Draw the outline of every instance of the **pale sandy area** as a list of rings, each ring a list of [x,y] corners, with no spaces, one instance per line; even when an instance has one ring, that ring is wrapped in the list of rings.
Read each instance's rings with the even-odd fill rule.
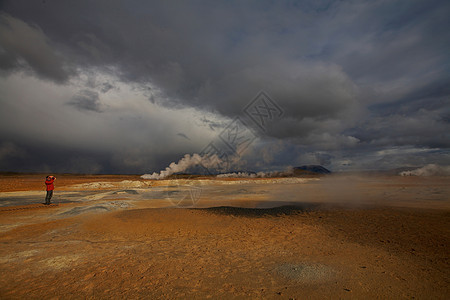
[[[275,299],[371,298],[446,299],[450,294],[449,244],[450,240],[450,179],[445,177],[353,176],[334,176],[311,178],[213,180],[209,179],[156,181],[142,180],[137,176],[80,176],[66,175],[58,177],[53,206],[43,206],[42,175],[13,175],[0,177],[0,299],[44,298],[77,299],[81,298],[214,299],[252,298]]]

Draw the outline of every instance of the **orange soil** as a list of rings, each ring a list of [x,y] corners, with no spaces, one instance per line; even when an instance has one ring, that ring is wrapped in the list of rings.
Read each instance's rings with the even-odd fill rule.
[[[262,216],[252,210],[239,209],[230,211],[222,210],[168,209],[138,209],[97,215],[86,215],[60,220],[44,220],[35,224],[21,226],[0,235],[0,272],[0,298],[20,299],[27,298],[181,298],[278,298],[328,298],[352,297],[359,298],[443,298],[450,293],[449,284],[450,273],[448,257],[450,218],[449,212],[389,209],[355,210],[330,210],[278,215],[270,212]],[[30,211],[8,212],[10,218],[24,218]],[[317,273],[301,274],[301,268],[306,266]]]
[[[286,208],[267,210],[234,208],[188,209],[173,208],[159,209],[136,208],[105,213],[87,213],[74,216],[65,216],[60,213],[86,204],[70,203],[39,209],[0,210],[0,299],[12,299],[139,298],[227,299],[234,298],[294,299],[353,298],[359,299],[376,298],[420,298],[447,299],[450,294],[450,213],[448,209],[389,208],[385,207],[359,208],[318,207],[313,211],[302,211]],[[128,176],[111,178],[66,178],[70,184],[98,181],[130,180]],[[441,194],[445,208],[448,194]],[[426,191],[433,185],[429,184],[417,191]],[[425,199],[429,194],[415,193]],[[398,179],[402,188],[403,179]]]

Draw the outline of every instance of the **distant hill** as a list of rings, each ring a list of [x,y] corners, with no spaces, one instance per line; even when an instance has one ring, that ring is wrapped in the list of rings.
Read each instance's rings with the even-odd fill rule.
[[[296,167],[294,169],[294,174],[297,175],[308,173],[319,174],[329,174],[332,172],[330,171],[324,167],[319,165],[302,165],[304,166]]]

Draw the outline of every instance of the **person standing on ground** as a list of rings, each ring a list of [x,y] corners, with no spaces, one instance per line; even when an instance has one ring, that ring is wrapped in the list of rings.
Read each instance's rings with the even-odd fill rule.
[[[51,203],[50,201],[52,197],[54,188],[54,184],[53,184],[56,178],[56,177],[50,175],[46,177],[46,182],[45,180],[47,194],[46,195],[45,201],[45,205],[50,205]]]

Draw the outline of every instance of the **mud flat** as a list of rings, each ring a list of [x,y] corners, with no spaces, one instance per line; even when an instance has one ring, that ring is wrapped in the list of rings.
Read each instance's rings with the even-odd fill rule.
[[[444,177],[427,178],[407,177],[350,177],[342,176],[293,181],[280,179],[264,182],[237,180],[230,182],[210,179],[186,181],[147,181],[134,177],[113,176],[106,178],[69,176],[58,182],[54,205],[48,208],[40,204],[43,192],[39,188],[40,177],[36,175],[9,187],[4,183],[22,179],[1,178],[0,209],[0,294],[1,299],[46,298],[187,298],[191,299],[266,298],[272,299],[335,298],[423,298],[447,299],[450,294],[450,275],[449,256],[450,236],[449,179]],[[30,181],[36,180],[36,185],[27,189]]]

